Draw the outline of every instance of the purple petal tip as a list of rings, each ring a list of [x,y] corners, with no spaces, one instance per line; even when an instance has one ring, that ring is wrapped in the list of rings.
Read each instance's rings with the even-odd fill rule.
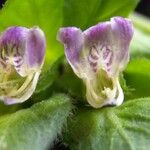
[[[58,33],[57,38],[59,41],[63,43],[65,48],[65,52],[66,56],[70,63],[74,64],[75,63],[79,60],[80,52],[82,50],[83,42],[82,31],[79,29],[75,27],[69,27],[67,28],[61,28]]]
[[[35,28],[31,28],[28,33],[27,42],[27,46],[26,55],[27,55],[26,57],[28,61],[28,65],[31,67],[41,66],[43,63],[44,58],[45,54],[46,43],[45,36],[42,30],[37,27],[33,27]]]

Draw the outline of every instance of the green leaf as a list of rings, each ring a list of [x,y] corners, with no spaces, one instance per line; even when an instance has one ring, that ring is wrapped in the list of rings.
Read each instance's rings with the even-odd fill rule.
[[[65,141],[71,149],[76,150],[98,150],[96,149],[103,150],[147,150],[150,146],[150,141],[149,143],[150,135],[150,126],[149,128],[150,120],[150,98],[140,98],[142,99],[137,99],[133,101],[128,101],[119,107],[107,107],[100,109],[93,109],[90,107],[80,107],[76,112],[73,117],[68,120],[68,125],[65,134]]]
[[[68,116],[72,107],[70,99],[67,96],[60,94],[54,96],[46,101],[41,102],[34,105],[30,108],[18,111],[14,113],[0,117],[0,149],[3,150],[5,149],[10,150],[47,150],[50,145],[51,147],[58,134],[60,134],[63,126],[66,122],[66,119]]]
[[[47,43],[47,55],[46,53],[47,60],[46,58],[47,63],[53,62],[55,60],[60,56],[61,56],[63,52],[62,49],[56,40],[56,34],[60,26],[62,26],[63,14],[62,12],[63,8],[63,0],[24,0],[20,2],[20,0],[7,0],[7,1],[3,8],[0,12],[0,20],[1,24],[0,25],[0,29],[1,31],[10,26],[18,25],[27,27],[38,26],[43,29],[46,35]]]
[[[67,26],[76,26],[81,28],[84,29],[88,27],[101,21],[109,20],[111,17],[116,16],[120,16],[127,17],[129,14],[135,7],[139,1],[140,0],[125,0],[123,3],[122,0],[91,0],[93,1],[89,0],[65,0],[64,9],[64,25]]]
[[[126,99],[131,98],[148,97],[150,96],[150,70],[149,72],[150,68],[150,60],[146,59],[134,59],[136,60],[131,60],[129,64],[128,65],[127,69],[125,70],[124,77],[126,81],[127,87],[128,85],[129,89],[131,89],[130,95],[128,95]]]

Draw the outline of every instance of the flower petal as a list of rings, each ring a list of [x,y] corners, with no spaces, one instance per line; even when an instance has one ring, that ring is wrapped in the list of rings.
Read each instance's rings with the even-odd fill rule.
[[[24,70],[22,72],[21,69],[20,69],[24,62],[23,57],[25,53],[26,43],[26,38],[28,30],[27,28],[21,27],[9,27],[11,28],[7,28],[6,31],[1,34],[0,41],[0,45],[1,61],[1,65],[3,61],[4,63],[2,64],[6,64],[5,71],[7,67],[9,69],[12,64],[16,70],[21,76],[25,76],[26,74]]]
[[[129,46],[129,44],[132,38],[133,34],[133,27],[131,21],[127,19],[120,17],[113,17],[115,18],[111,18],[111,23],[112,33],[115,38],[116,42],[119,42],[117,43],[121,45],[118,45],[123,48],[125,47],[127,49]]]
[[[121,17],[115,17],[108,21],[91,27],[82,33],[80,30],[74,27],[64,28],[60,29],[58,37],[60,41],[64,44],[65,48],[66,57],[74,71],[78,77],[82,78],[84,83],[86,86],[86,96],[88,101],[93,107],[98,108],[107,105],[119,105],[123,102],[124,96],[122,89],[119,82],[119,73],[123,70],[129,59],[129,53],[128,48],[133,35],[133,29],[132,25],[130,21]]]
[[[11,48],[16,48],[14,47],[19,48],[17,47],[24,49],[25,44],[24,46],[24,44],[26,40],[26,36],[27,32],[28,29],[24,27],[20,27],[14,26],[12,27],[10,27],[5,30],[1,35],[1,37],[0,42],[2,47],[7,48],[6,54],[7,53],[9,55],[13,54],[12,53],[11,49],[12,50],[15,50]],[[15,53],[18,50],[16,49],[15,49],[16,51],[13,52]]]
[[[94,26],[84,31],[85,46],[86,48],[84,49],[88,49],[89,53],[89,58],[90,56],[89,62],[92,68],[94,66],[95,73],[100,68],[102,68],[109,73],[110,76],[117,76],[118,73],[123,70],[123,69],[127,63],[129,58],[129,51],[128,53],[129,44],[133,35],[133,28],[131,23],[129,20],[119,17],[114,17],[116,18],[112,18],[110,22],[105,22]]]
[[[64,44],[65,52],[66,57],[68,61],[76,73],[77,69],[78,71],[77,67],[79,63],[80,59],[80,53],[82,50],[83,46],[83,42],[82,31],[79,29],[75,27],[70,27],[66,28],[61,28],[58,33],[57,38],[58,40]]]
[[[45,46],[46,44],[44,34],[38,27],[34,27],[30,29],[22,27],[10,27],[12,28],[8,28],[1,36],[0,44],[1,46],[1,51],[5,51],[3,52],[1,52],[1,59],[9,64],[14,65],[15,68],[19,75],[20,75],[23,77],[27,76],[31,72],[33,72],[41,68],[43,64],[45,52]]]
[[[92,69],[95,73],[101,68],[108,70],[106,65],[108,64],[111,64],[112,55],[112,51],[110,49],[110,43],[111,27],[109,22],[104,22],[106,23],[102,23],[89,28],[90,29],[85,30],[83,34],[84,34],[84,45],[88,59],[88,63],[89,63]],[[105,54],[105,56],[107,60],[106,64],[102,54]],[[107,66],[109,67],[111,65]]]
[[[119,81],[118,77],[116,78],[110,78],[107,73],[103,70],[101,70],[93,80],[88,80],[90,79],[85,80],[84,82],[86,86],[86,96],[87,100],[91,106],[95,107],[93,108],[98,108],[102,107],[106,105],[116,105],[118,106],[122,104],[124,97],[124,95],[121,87]]]
[[[112,40],[112,42],[113,46],[114,44],[113,49],[115,49],[116,53],[114,62],[114,66],[116,66],[116,69],[114,70],[118,70],[122,71],[128,62],[129,60],[129,45],[133,35],[133,27],[131,22],[127,19],[125,19],[121,17],[115,17],[111,19],[111,24],[113,39],[115,40]]]
[[[27,37],[27,42],[25,54],[25,58],[27,62],[28,67],[31,68],[40,68],[42,65],[44,60],[45,52],[46,41],[45,38],[43,31],[41,30],[37,27],[34,27],[30,29],[29,30]]]
[[[0,96],[0,98],[3,102],[4,101],[5,104],[10,105],[18,103],[21,103],[29,99],[35,90],[37,83],[39,78],[40,72],[35,73],[32,77],[32,75],[28,77],[29,78],[25,81],[28,82],[27,80],[29,80],[29,84],[24,83],[15,93],[14,95],[14,93],[10,94],[7,96]]]
[[[91,27],[86,30],[85,30],[83,34],[84,34],[85,46],[89,48],[89,49],[93,47],[94,46],[104,45],[106,42],[106,44],[110,42],[109,40],[110,30],[111,27],[109,22],[104,22],[106,23],[101,23]]]
[[[25,101],[30,98],[30,97],[33,93],[36,87],[40,73],[41,73],[41,69],[43,65],[45,53],[45,37],[43,31],[38,28],[39,27],[34,27],[30,29],[23,27],[11,27],[7,29],[6,30],[6,31],[1,34],[0,41],[0,63],[1,68],[5,68],[4,69],[3,73],[7,76],[1,82],[3,84],[12,82],[12,80],[18,79],[17,85],[14,87],[12,87],[8,90],[9,87],[6,86],[4,91],[6,91],[7,92],[2,92],[0,98],[2,100],[7,104],[20,103]],[[10,72],[9,74],[8,70],[9,68]],[[27,78],[22,78],[22,77],[26,77]],[[7,74],[5,73],[8,72]],[[19,74],[20,76],[17,75]]]

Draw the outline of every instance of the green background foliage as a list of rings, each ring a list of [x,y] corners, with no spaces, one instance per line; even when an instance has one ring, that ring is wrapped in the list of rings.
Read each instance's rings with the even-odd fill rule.
[[[61,142],[67,144],[70,149],[79,150],[77,149],[91,150],[95,150],[98,148],[100,150],[131,150],[148,150],[150,138],[149,126],[150,122],[150,91],[149,93],[150,85],[150,62],[149,58],[150,54],[150,23],[147,18],[137,15],[130,15],[130,19],[133,21],[135,28],[135,34],[130,47],[131,55],[131,60],[123,74],[125,86],[125,101],[122,106],[116,107],[106,107],[99,109],[94,109],[87,104],[85,97],[85,88],[81,80],[77,78],[68,64],[65,60],[63,52],[63,47],[56,39],[57,32],[60,27],[69,26],[77,26],[83,30],[97,23],[108,20],[114,16],[120,16],[127,17],[132,13],[138,2],[138,0],[66,0],[8,0],[0,11],[0,30],[1,32],[9,26],[22,26],[29,27],[38,26],[45,32],[47,43],[45,65],[35,92],[31,98],[25,103],[12,106],[5,106],[0,103],[0,149],[17,150],[31,149],[32,150],[45,150],[53,147],[53,143],[61,136]]]

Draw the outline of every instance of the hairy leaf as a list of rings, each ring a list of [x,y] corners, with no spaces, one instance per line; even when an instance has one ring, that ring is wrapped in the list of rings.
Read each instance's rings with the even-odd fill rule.
[[[58,134],[60,134],[63,126],[64,125],[72,107],[70,100],[67,96],[60,94],[61,95],[56,95],[46,101],[40,102],[34,105],[30,108],[18,111],[14,113],[0,117],[0,148],[1,150],[5,149],[14,150],[25,150],[29,149],[36,150],[47,150],[50,145],[51,147]]]
[[[150,112],[150,98],[142,98],[140,99],[136,99],[133,101],[128,101],[119,107],[107,107],[100,109],[93,109],[90,107],[80,107],[76,112],[72,118],[68,122],[68,127],[65,133],[65,141],[71,149],[76,150],[98,150],[96,149],[103,150],[140,150],[147,150],[150,146],[150,126],[149,128],[150,120],[149,116]]]

